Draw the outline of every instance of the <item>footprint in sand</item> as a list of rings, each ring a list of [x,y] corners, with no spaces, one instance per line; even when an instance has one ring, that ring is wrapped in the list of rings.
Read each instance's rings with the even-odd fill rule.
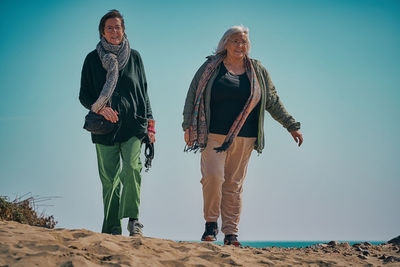
[[[185,246],[171,246],[171,248],[176,249],[182,252],[187,252],[191,250],[191,249]]]
[[[81,232],[77,232],[79,233],[74,233],[71,235],[75,238],[81,238],[86,237],[91,235],[89,234],[88,234]]]
[[[214,252],[208,252],[206,253],[198,256],[198,257],[209,261],[211,261],[220,253]],[[226,254],[228,258],[231,255],[227,254]]]
[[[187,266],[183,263],[178,261],[171,260],[167,260],[165,261],[161,261],[159,262],[163,265],[161,266],[165,266],[170,267],[168,266],[175,267],[183,267]]]
[[[43,246],[37,246],[38,251],[39,250],[50,251],[55,252],[53,251],[58,251],[60,247],[61,246],[55,245],[45,245]]]
[[[9,249],[9,245],[5,244],[0,244],[0,253],[8,253]]]

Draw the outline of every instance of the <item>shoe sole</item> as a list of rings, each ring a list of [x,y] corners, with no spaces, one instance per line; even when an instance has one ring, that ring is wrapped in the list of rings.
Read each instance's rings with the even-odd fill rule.
[[[228,242],[230,241],[224,241],[224,245],[231,245],[237,247],[242,247],[241,243],[238,241]]]
[[[232,242],[234,243],[228,243],[230,244],[227,243],[223,245],[231,245],[237,247],[242,247],[241,243],[237,242]]]
[[[201,239],[201,241],[205,241],[210,242],[218,240],[214,237],[212,236],[206,236],[206,237]]]

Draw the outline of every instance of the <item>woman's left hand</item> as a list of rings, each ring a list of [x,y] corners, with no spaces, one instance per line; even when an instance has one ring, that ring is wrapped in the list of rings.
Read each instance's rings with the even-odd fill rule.
[[[298,130],[294,130],[296,131],[291,131],[290,133],[294,139],[296,143],[298,143],[299,148],[303,142],[303,137],[300,131]]]

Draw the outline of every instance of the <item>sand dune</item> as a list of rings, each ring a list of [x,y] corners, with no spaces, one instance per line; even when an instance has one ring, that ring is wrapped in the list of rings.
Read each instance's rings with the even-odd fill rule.
[[[84,230],[55,229],[51,230],[13,222],[0,221],[0,266],[120,266],[291,266],[295,265],[314,266],[400,266],[400,249],[399,245],[386,244],[377,246],[365,244],[351,247],[347,244],[340,244],[331,246],[325,245],[315,246],[311,248],[238,248],[227,246],[222,246],[209,243],[183,242],[146,237],[135,237],[115,236]]]

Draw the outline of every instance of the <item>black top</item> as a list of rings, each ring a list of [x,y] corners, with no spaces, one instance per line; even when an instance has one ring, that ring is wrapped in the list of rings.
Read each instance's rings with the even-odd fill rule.
[[[232,74],[228,71],[223,63],[221,63],[220,70],[212,86],[210,106],[210,133],[221,134],[226,135],[237,117],[242,110],[250,95],[251,91],[251,85],[246,73],[239,75]],[[238,135],[242,137],[257,137],[258,131],[258,120],[260,104],[258,104],[252,111],[247,118]]]
[[[123,142],[135,136],[140,138],[146,134],[147,130],[147,120],[152,118],[152,112],[147,92],[147,84],[143,64],[139,53],[135,50],[131,49],[130,58],[125,68],[120,71],[116,87],[111,98],[111,107],[118,112],[119,121],[114,131],[109,134],[103,135],[98,135],[92,134],[92,142],[105,145],[112,145],[117,142]],[[82,69],[81,84],[79,99],[83,106],[90,110],[92,104],[96,101],[101,91],[106,80],[106,75],[107,71],[103,68],[100,59],[96,50],[94,50],[87,55]]]

